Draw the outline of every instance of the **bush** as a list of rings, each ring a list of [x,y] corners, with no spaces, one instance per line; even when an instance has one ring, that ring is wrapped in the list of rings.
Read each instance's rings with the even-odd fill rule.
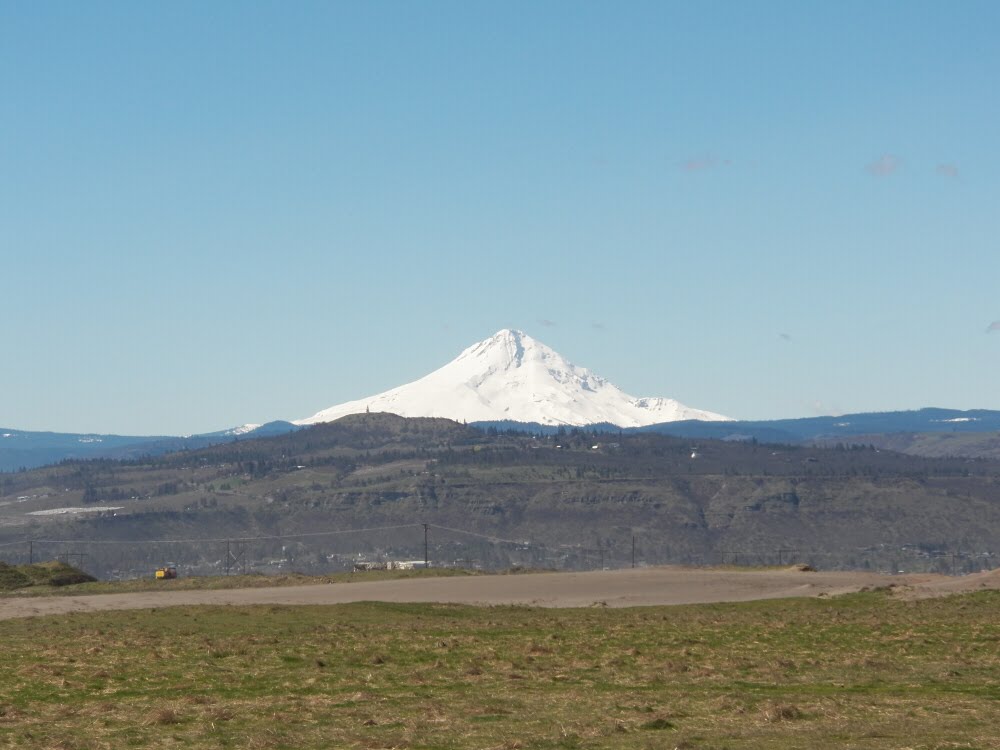
[[[9,591],[39,585],[45,585],[59,587],[63,586],[96,581],[96,578],[78,569],[60,561],[51,561],[30,565],[11,566],[5,563],[0,563],[0,590]]]
[[[50,577],[48,581],[49,585],[58,587],[75,584],[93,582],[97,580],[95,577],[78,570],[68,570],[56,574]]]
[[[29,586],[33,583],[28,576],[16,568],[4,564],[0,564],[0,590],[13,590]]]

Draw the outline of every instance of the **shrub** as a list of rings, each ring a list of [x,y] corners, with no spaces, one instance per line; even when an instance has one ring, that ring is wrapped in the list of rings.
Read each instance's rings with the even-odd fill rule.
[[[67,570],[55,574],[49,578],[48,584],[56,587],[98,581],[95,577],[78,570]]]

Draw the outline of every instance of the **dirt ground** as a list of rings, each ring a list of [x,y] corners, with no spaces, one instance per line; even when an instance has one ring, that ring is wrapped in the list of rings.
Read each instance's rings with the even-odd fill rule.
[[[335,604],[361,601],[458,603],[484,605],[516,604],[543,607],[576,607],[597,606],[620,607],[742,601],[788,597],[836,595],[866,588],[892,586],[898,595],[910,598],[946,595],[989,588],[1000,589],[1000,570],[957,577],[923,574],[889,576],[862,572],[806,572],[793,569],[758,571],[672,567],[660,567],[604,571],[411,579],[247,589],[125,593],[79,596],[0,599],[0,619],[66,614],[74,612],[154,608],[185,605],[245,605],[260,604],[305,605]]]

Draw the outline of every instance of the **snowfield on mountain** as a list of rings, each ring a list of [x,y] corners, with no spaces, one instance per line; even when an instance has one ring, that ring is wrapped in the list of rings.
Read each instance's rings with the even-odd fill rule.
[[[635,398],[585,368],[574,365],[549,347],[520,331],[504,329],[487,339],[471,346],[445,366],[416,381],[373,396],[332,406],[295,423],[305,425],[331,421],[346,415],[365,412],[390,412],[406,417],[441,417],[472,422],[506,420],[554,425],[580,425],[608,423],[621,427],[634,427],[682,420],[727,421],[727,417],[711,412],[688,407],[673,399],[653,397]]]

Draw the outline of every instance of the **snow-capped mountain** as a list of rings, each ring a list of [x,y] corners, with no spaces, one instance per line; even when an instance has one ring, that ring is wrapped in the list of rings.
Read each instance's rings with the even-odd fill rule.
[[[555,425],[583,425],[606,422],[622,427],[633,427],[682,420],[724,421],[729,418],[710,412],[691,408],[669,398],[633,398],[606,380],[572,364],[552,349],[520,331],[505,329],[468,348],[447,365],[416,381],[370,397],[333,406],[294,423],[302,425],[331,421],[346,415],[365,412],[389,412],[408,417],[442,417],[469,422],[507,420]]]

